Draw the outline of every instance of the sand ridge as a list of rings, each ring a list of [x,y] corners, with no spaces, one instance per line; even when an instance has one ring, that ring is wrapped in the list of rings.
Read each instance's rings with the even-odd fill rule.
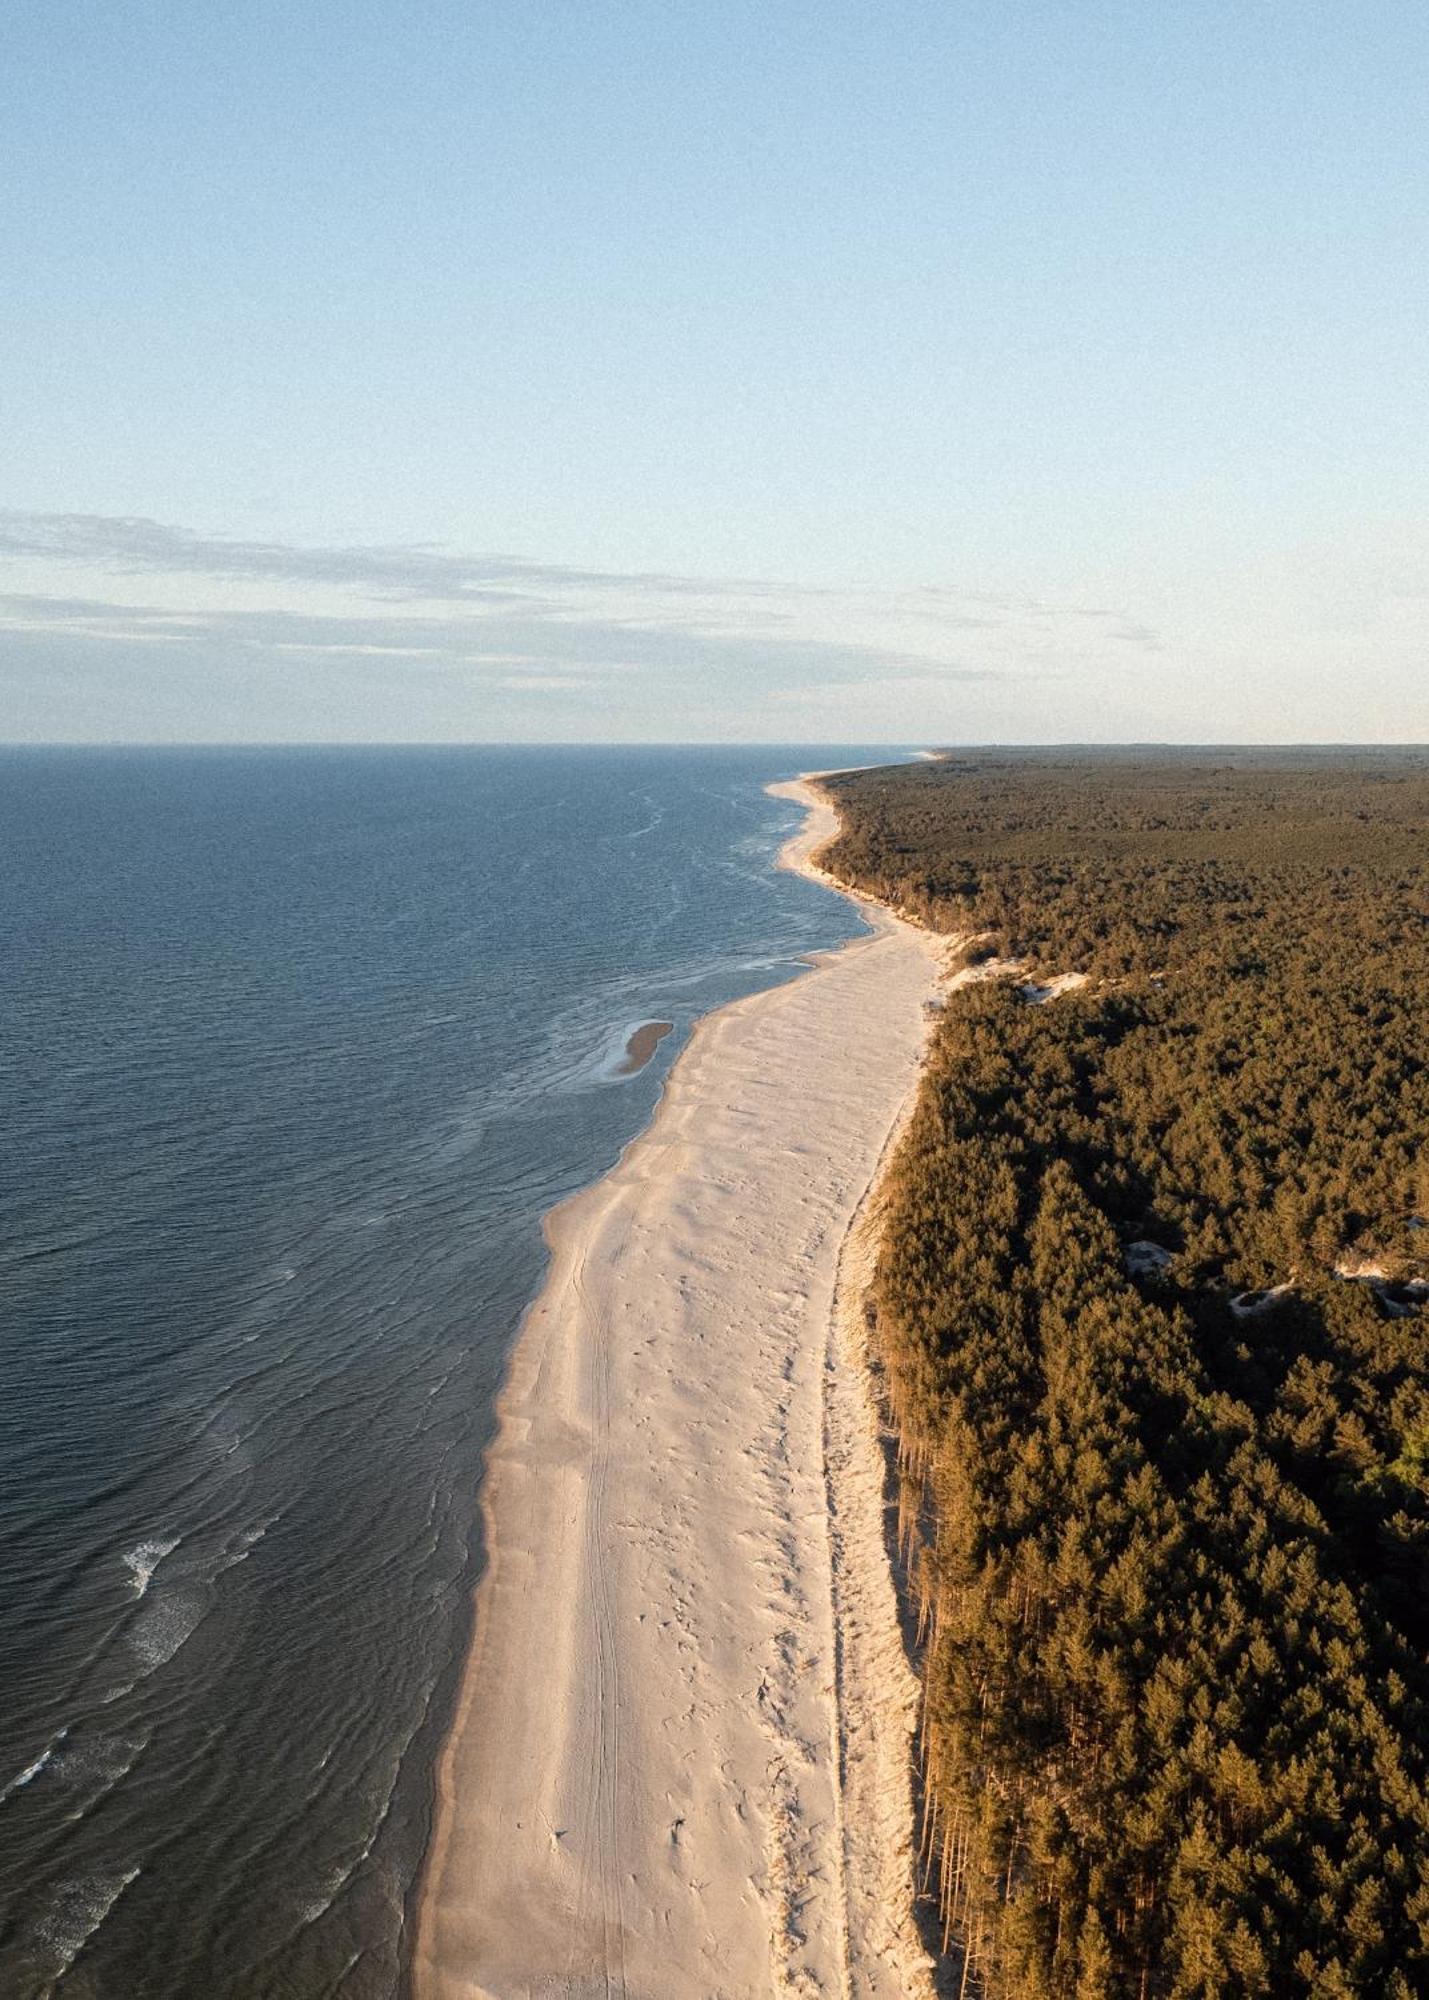
[[[874,1217],[865,1197],[916,1079],[940,949],[928,934],[866,905],[873,934],[818,960],[813,971],[706,1018],[675,1065],[653,1122],[610,1173],[550,1217],[551,1271],[517,1338],[482,1495],[489,1553],[459,1707],[439,1768],[437,1817],[418,1915],[413,1974],[417,2000],[613,1995],[629,2000],[758,2000],[765,1995],[887,2000],[930,1990],[912,1920],[908,1745],[916,1698],[899,1639],[883,1539],[882,1455],[859,1344]],[[779,788],[811,808],[785,862],[804,868],[837,824],[823,795],[805,785]]]

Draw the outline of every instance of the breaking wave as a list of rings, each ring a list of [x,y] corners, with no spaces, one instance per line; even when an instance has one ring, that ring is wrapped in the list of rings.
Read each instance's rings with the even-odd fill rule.
[[[137,1866],[115,1874],[94,1872],[82,1875],[65,1884],[53,1904],[37,1923],[34,1938],[36,1969],[50,1986],[64,1976],[142,1870]]]
[[[0,1805],[28,1785],[49,1766],[57,1751],[61,1749],[68,1735],[68,1724],[59,1730],[36,1758],[28,1765],[0,1787]]]
[[[132,1588],[136,1597],[143,1598],[161,1561],[179,1547],[181,1538],[176,1536],[170,1539],[154,1538],[143,1541],[123,1554],[122,1561],[130,1572]]]

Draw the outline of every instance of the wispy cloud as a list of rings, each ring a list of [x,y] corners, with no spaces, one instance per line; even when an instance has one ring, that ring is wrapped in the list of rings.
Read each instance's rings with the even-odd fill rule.
[[[712,673],[801,682],[811,674],[862,679],[873,668],[895,669],[921,664],[914,655],[855,641],[769,635],[753,643],[747,635],[684,623],[550,614],[542,609],[475,616],[436,616],[412,612],[402,616],[336,615],[281,610],[178,612],[152,605],[16,593],[0,595],[0,631],[15,637],[60,629],[74,639],[201,645],[216,642],[256,649],[331,655],[376,655],[473,667],[549,669],[558,665],[569,675],[621,672]],[[949,664],[946,671],[952,678],[983,679],[986,671]]]
[[[412,730],[421,730],[421,705],[442,702],[442,730],[463,699],[463,727],[481,729],[482,699],[504,720],[513,700],[574,703],[619,734],[662,716],[667,733],[720,731],[722,715],[799,718],[828,740],[856,720],[863,730],[882,693],[905,714],[925,702],[931,727],[946,730],[959,690],[1043,681],[1064,663],[1158,645],[1155,633],[1115,611],[937,589],[843,590],[774,581],[587,568],[422,545],[308,545],[208,535],[138,517],[0,512],[0,661],[27,656],[27,687],[68,661],[88,678],[110,666],[146,700],[137,661],[190,659],[194,673],[223,679],[225,703],[242,708],[245,670],[257,701],[281,662],[310,669],[309,684],[337,702],[344,670],[364,690],[385,670],[394,700],[412,700]]]
[[[608,589],[662,595],[781,595],[781,586],[757,580],[692,578],[656,572],[617,572],[535,562],[501,554],[459,554],[428,545],[299,546],[280,542],[204,536],[146,518],[0,511],[0,554],[100,566],[131,574],[182,574],[335,585],[397,598],[494,601],[513,596],[522,599],[539,590]]]

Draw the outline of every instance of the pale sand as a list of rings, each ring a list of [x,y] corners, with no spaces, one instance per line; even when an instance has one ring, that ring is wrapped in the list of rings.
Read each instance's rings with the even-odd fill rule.
[[[875,1219],[865,1195],[915,1083],[939,941],[873,908],[874,931],[787,985],[738,1002],[701,1022],[673,1071],[653,1124],[608,1176],[550,1217],[551,1271],[516,1344],[482,1496],[489,1550],[460,1704],[439,1769],[437,1817],[419,1913],[414,1973],[418,2000],[613,1995],[629,2000],[755,2000],[780,1994],[899,2000],[932,1990],[912,1920],[910,1741],[916,1694],[900,1642],[884,1538],[882,1448],[860,1352]],[[821,796],[796,785],[811,819],[783,858],[803,867],[837,822]]]

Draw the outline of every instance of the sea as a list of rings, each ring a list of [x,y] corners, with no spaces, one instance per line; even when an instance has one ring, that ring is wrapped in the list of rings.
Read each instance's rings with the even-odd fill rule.
[[[482,1561],[478,1492],[494,1402],[516,1329],[545,1269],[542,1213],[608,1168],[644,1124],[696,1019],[728,1000],[782,981],[862,927],[846,901],[773,863],[802,814],[762,788],[803,768],[890,761],[888,749],[9,749],[0,761],[0,1996],[73,2000],[388,2000],[405,1992],[415,1891],[432,1815],[433,1770],[457,1688]],[[655,1019],[675,1024],[646,1068],[624,1073],[628,1037]]]

